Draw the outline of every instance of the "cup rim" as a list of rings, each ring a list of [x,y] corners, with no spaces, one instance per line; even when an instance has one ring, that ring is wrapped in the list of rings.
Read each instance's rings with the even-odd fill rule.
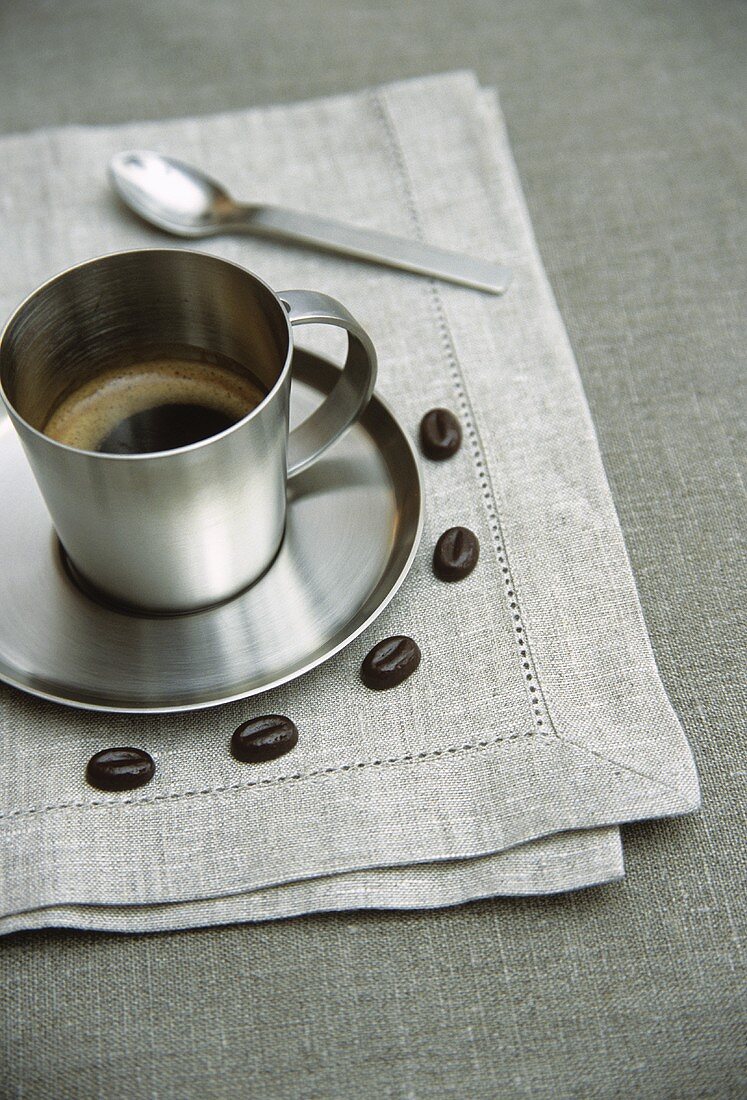
[[[195,451],[227,437],[259,415],[271,402],[282,388],[291,369],[293,353],[293,335],[289,315],[289,308],[277,292],[262,278],[241,265],[212,254],[187,248],[155,247],[118,250],[96,256],[72,265],[54,274],[36,287],[16,307],[0,331],[0,356],[9,329],[36,296],[77,270],[98,264],[105,260],[126,256],[162,254],[179,255],[185,254],[233,268],[262,286],[274,298],[285,321],[288,337],[288,346],[284,363],[275,382],[260,403],[242,418],[221,431],[186,445],[168,450],[133,454],[115,454],[78,448],[51,438],[31,424],[18,412],[4,388],[0,370],[0,397],[11,419],[47,445],[71,453],[108,461],[155,461]]]

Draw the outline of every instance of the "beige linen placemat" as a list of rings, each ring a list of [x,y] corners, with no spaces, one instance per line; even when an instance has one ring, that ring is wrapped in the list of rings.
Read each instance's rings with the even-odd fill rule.
[[[151,147],[196,163],[227,183],[238,196],[282,203],[502,260],[515,269],[512,290],[501,299],[348,261],[243,238],[215,240],[197,247],[245,264],[276,287],[307,286],[338,296],[370,331],[380,356],[379,390],[413,434],[425,409],[450,406],[463,421],[465,444],[447,465],[424,464],[427,525],[417,562],[399,595],[373,627],[325,666],[261,698],[188,715],[137,718],[74,712],[0,688],[3,766],[0,931],[58,923],[136,931],[358,906],[430,906],[491,894],[554,891],[610,880],[623,873],[616,823],[693,810],[700,796],[690,751],[658,677],[572,353],[538,256],[497,104],[468,74],[451,74],[322,101],[194,119],[106,128],[71,128],[3,139],[0,198],[8,246],[0,260],[0,302],[5,315],[25,293],[60,268],[102,252],[168,242],[118,209],[105,185],[105,163],[120,148]],[[229,733],[240,720],[263,711],[289,713],[302,735],[293,755],[254,768],[235,763],[226,751]],[[93,792],[82,777],[90,753],[123,742],[152,752],[159,770],[149,787],[117,796]],[[371,693],[357,680],[360,661],[373,641],[395,631],[414,634],[424,653],[419,673],[391,693]],[[440,531],[458,522],[477,531],[483,548],[478,570],[462,584],[444,586],[430,572],[430,555]]]

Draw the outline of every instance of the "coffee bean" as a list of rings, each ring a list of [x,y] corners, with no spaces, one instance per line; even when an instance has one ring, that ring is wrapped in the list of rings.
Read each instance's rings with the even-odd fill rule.
[[[433,557],[433,571],[443,581],[451,582],[458,581],[469,575],[475,567],[479,558],[480,547],[478,538],[471,530],[460,526],[447,529],[437,541]]]
[[[243,762],[256,763],[267,761],[277,758],[292,750],[298,742],[298,729],[289,718],[279,715],[267,715],[253,718],[239,726],[234,733],[231,740],[230,751],[236,759]]]
[[[148,782],[155,774],[155,764],[151,756],[143,750],[130,747],[120,747],[103,750],[97,753],[89,760],[86,770],[86,780],[93,786],[106,791],[120,791],[136,788]]]
[[[374,690],[383,690],[397,686],[415,672],[421,662],[421,652],[415,641],[411,637],[398,635],[384,639],[372,648],[362,663],[361,672],[361,679],[366,686]]]
[[[462,436],[460,423],[454,414],[446,408],[435,408],[426,413],[420,423],[420,437],[421,449],[426,457],[435,461],[443,461],[453,456],[460,447]]]

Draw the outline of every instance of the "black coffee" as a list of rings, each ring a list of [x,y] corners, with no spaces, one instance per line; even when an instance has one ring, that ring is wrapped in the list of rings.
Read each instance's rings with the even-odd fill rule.
[[[137,413],[118,422],[96,449],[101,453],[124,454],[147,453],[175,449],[219,433],[232,425],[236,419],[218,410],[199,405],[183,403],[167,403]]]
[[[223,431],[252,411],[266,397],[267,389],[248,371],[224,357],[218,361],[194,360],[174,356],[157,358],[104,371],[66,396],[53,412],[42,430],[52,439],[80,449],[105,453],[129,455],[167,451],[194,443]]]

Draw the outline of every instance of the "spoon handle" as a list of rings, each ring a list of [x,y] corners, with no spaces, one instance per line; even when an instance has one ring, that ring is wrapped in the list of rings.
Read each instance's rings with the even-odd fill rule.
[[[504,293],[511,279],[511,269],[498,264],[380,232],[355,227],[313,215],[275,206],[241,207],[241,217],[233,225],[256,235],[315,246],[333,252],[383,264],[395,268],[419,274],[433,276],[451,282],[497,294]]]

